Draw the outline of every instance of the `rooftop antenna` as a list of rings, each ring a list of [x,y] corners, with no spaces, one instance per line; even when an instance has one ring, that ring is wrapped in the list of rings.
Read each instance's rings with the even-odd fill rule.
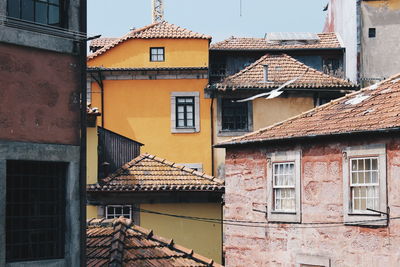
[[[155,23],[160,22],[164,20],[164,0],[152,0],[152,22]]]
[[[242,0],[238,0],[240,1],[240,17],[242,17]]]

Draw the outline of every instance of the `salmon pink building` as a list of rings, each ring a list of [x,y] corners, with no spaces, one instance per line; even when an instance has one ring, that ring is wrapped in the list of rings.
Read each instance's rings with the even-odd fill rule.
[[[400,197],[399,193],[400,185],[400,110],[398,106],[400,98],[400,73],[382,82],[330,102],[297,116],[252,133],[226,141],[216,146],[226,148],[226,168],[224,220],[229,221],[224,228],[224,246],[226,266],[322,266],[326,267],[361,266],[365,267],[386,266],[399,266],[400,258]]]

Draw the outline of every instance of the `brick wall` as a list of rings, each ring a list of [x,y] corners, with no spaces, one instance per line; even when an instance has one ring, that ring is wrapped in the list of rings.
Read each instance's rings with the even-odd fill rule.
[[[287,224],[269,223],[267,227],[249,227],[228,225],[224,225],[224,245],[226,266],[295,266],[299,258],[304,257],[329,259],[332,266],[361,266],[365,267],[386,266],[398,266],[400,259],[400,220],[392,220],[389,227],[373,228],[353,226],[346,226],[299,228],[300,224]],[[387,167],[388,202],[391,209],[391,217],[400,216],[400,156],[400,141],[392,138],[371,139],[365,138],[363,143],[352,139],[341,143],[326,141],[302,144],[295,147],[302,151],[301,166],[301,223],[312,222],[343,222],[342,149],[348,146],[363,145],[370,143],[386,143]],[[224,214],[224,219],[248,220],[253,221],[266,221],[265,214],[254,210],[265,210],[265,204],[267,197],[267,186],[266,177],[267,165],[266,152],[275,151],[278,147],[259,147],[253,148],[246,147],[238,148],[228,148],[226,159],[226,190]],[[280,146],[279,150],[291,150],[294,146]]]

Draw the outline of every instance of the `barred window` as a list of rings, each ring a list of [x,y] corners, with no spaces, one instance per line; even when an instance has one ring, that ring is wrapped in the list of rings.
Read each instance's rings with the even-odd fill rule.
[[[296,198],[295,181],[295,177],[294,162],[287,162],[283,163],[273,163],[273,186],[274,208],[275,211],[290,212],[294,212],[296,209]]]
[[[165,51],[164,47],[151,47],[150,50],[150,61],[155,62],[161,62],[165,61]]]
[[[64,258],[65,228],[65,199],[66,195],[65,191],[67,167],[68,163],[54,162],[28,161],[7,160],[6,166],[6,261],[10,262]]]
[[[222,99],[222,131],[233,130],[238,130],[247,131],[249,127],[248,118],[248,103],[244,102],[245,103],[235,102],[234,103],[233,99]]]
[[[121,217],[121,216],[126,218],[131,219],[132,215],[132,206],[128,205],[110,205],[106,206],[106,218],[109,219],[117,218]]]
[[[7,0],[7,13],[9,17],[15,18],[19,19],[33,22],[43,24],[54,26],[61,27],[65,26],[63,22],[63,18],[66,17],[63,13],[63,9],[64,1],[62,0]]]
[[[379,180],[378,157],[368,157],[366,158],[351,158],[351,177],[350,184],[352,201],[351,199],[352,207],[353,211],[358,212],[364,211],[368,208],[376,210],[379,210]]]

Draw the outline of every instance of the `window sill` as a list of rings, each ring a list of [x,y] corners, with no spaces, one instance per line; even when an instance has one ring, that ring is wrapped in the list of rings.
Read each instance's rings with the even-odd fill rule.
[[[225,130],[223,131],[219,131],[217,135],[218,136],[225,137],[236,136],[240,136],[248,133],[252,131],[248,130],[246,130],[240,131],[235,130],[229,131],[230,130]]]
[[[295,212],[291,212],[277,211],[271,211],[271,214],[282,214],[295,215],[298,213]]]
[[[187,127],[183,128],[175,128],[170,131],[173,133],[195,133],[200,132],[199,130],[194,127]]]
[[[6,17],[8,18],[4,21],[4,25],[8,27],[16,28],[24,30],[46,34],[56,36],[62,37],[66,37],[71,39],[75,39],[74,35],[69,32],[68,29],[53,26],[44,24],[41,24],[29,21],[22,20],[10,17]]]

